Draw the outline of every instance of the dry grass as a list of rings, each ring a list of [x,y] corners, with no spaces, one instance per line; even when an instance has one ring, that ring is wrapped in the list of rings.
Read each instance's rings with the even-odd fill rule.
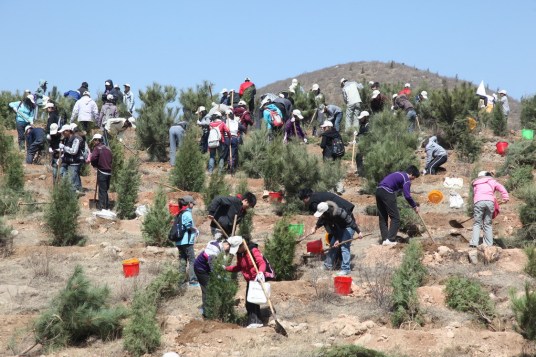
[[[30,257],[26,258],[25,265],[29,270],[32,274],[32,279],[37,279],[52,280],[58,277],[51,263],[52,259],[49,248],[45,246],[44,252],[31,255]]]
[[[374,266],[367,266],[359,264],[355,267],[359,275],[360,280],[363,285],[368,291],[373,300],[381,309],[388,310],[391,304],[391,295],[392,291],[391,282],[393,273],[393,269],[388,265],[380,263],[376,263]]]

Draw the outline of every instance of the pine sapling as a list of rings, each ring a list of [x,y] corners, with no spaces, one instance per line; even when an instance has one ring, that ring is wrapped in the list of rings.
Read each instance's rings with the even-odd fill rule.
[[[3,219],[4,218],[0,218],[0,257],[4,258],[10,255],[13,251],[13,235],[11,234],[12,228],[6,225]]]
[[[135,205],[137,198],[140,182],[140,175],[138,171],[138,160],[134,157],[130,157],[125,164],[119,173],[119,177],[117,191],[118,196],[117,205],[117,214],[120,219],[131,219],[135,217]]]
[[[225,181],[225,178],[224,174],[219,172],[219,170],[214,170],[210,177],[208,184],[203,191],[203,199],[207,207],[216,196],[220,195],[225,196],[229,194],[229,189],[228,185]]]
[[[195,130],[188,130],[184,136],[176,157],[175,165],[170,173],[170,184],[183,190],[194,192],[201,192],[204,186],[205,180],[205,164],[204,155],[200,152],[198,143],[196,141]]]
[[[290,231],[288,218],[285,217],[276,223],[272,236],[266,241],[265,250],[265,255],[276,273],[277,280],[291,280],[295,279],[296,267],[294,263],[293,265],[296,243],[296,234]]]
[[[78,244],[81,239],[77,234],[78,218],[80,215],[80,208],[78,198],[76,194],[73,190],[69,178],[63,178],[52,188],[51,203],[46,207],[44,216],[46,224],[53,237],[51,244],[55,246],[68,246]]]
[[[156,192],[153,202],[144,218],[142,226],[142,234],[146,245],[157,246],[163,247],[164,246],[171,246],[172,244],[168,239],[168,235],[170,228],[170,224],[173,218],[169,212],[167,205],[167,197],[161,187]]]
[[[205,316],[209,319],[232,323],[237,322],[237,315],[235,309],[235,297],[238,290],[238,283],[231,273],[227,272],[223,267],[227,260],[224,254],[220,254],[215,260],[213,264],[206,293]]]
[[[125,156],[123,144],[115,137],[109,137],[109,147],[112,153],[113,160],[112,163],[112,175],[110,181],[110,192],[117,192],[117,187],[119,179],[119,175],[125,163]]]

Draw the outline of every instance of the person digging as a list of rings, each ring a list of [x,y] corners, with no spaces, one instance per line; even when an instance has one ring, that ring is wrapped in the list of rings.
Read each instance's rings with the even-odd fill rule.
[[[215,240],[222,240],[222,233],[218,225],[218,223],[228,236],[232,236],[235,217],[237,217],[237,224],[239,224],[249,208],[254,208],[256,204],[256,197],[252,192],[247,192],[242,195],[240,193],[234,197],[230,196],[216,196],[212,201],[208,207],[208,217],[211,221],[211,232]]]

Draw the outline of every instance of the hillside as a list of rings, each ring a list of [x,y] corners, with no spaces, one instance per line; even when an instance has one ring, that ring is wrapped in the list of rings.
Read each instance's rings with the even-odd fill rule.
[[[393,62],[388,63],[375,61],[366,62],[360,61],[336,65],[311,72],[300,74],[290,78],[282,79],[265,86],[258,89],[258,93],[263,93],[272,92],[276,93],[282,90],[287,90],[291,82],[292,78],[297,78],[304,89],[310,90],[312,84],[318,83],[328,102],[338,105],[343,105],[339,82],[341,78],[353,79],[365,84],[369,81],[378,81],[382,83],[400,84],[402,89],[403,84],[407,82],[411,83],[413,91],[420,90],[430,90],[442,88],[444,80],[450,89],[465,81],[455,78],[442,76],[437,73],[433,73],[428,70],[423,70],[408,66],[404,64]],[[509,123],[512,129],[519,129],[519,125],[520,105],[519,101],[509,97],[511,112]],[[488,94],[493,93],[497,89],[487,89]],[[478,83],[470,83],[476,86]]]

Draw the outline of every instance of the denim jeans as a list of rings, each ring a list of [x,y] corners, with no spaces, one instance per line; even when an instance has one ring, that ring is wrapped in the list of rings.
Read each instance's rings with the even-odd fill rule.
[[[416,124],[416,111],[413,109],[409,109],[406,115],[406,116],[409,122],[408,132],[414,132]]]
[[[198,282],[196,275],[194,271],[194,263],[195,259],[194,244],[187,244],[185,245],[181,245],[177,246],[179,253],[179,273],[183,275],[186,282],[187,279],[192,284]],[[188,273],[186,276],[186,268],[188,264]]]
[[[226,149],[224,144],[220,143],[220,146],[216,148],[209,148],[209,157],[208,170],[210,174],[213,172],[215,165],[216,155],[218,155],[219,165],[219,167],[220,173],[223,169],[224,163],[222,153],[221,155],[222,151]]]
[[[342,118],[343,114],[341,111],[334,116],[334,126],[336,130],[336,131],[340,131],[340,125]]]
[[[353,127],[358,127],[359,125],[359,120],[357,119],[359,115],[360,109],[360,103],[353,103],[355,104],[347,105],[346,112],[346,125],[345,130],[347,130]]]
[[[336,241],[343,242],[352,239],[355,232],[352,228],[348,227],[344,229],[337,229],[334,233],[333,237],[331,238],[330,245],[332,248]],[[351,242],[349,242],[339,246],[341,250],[342,256],[341,270],[349,272],[351,270],[351,266],[350,262],[351,258],[351,254],[350,250]],[[331,249],[328,253],[324,262],[325,267],[328,269],[333,269],[333,262],[338,252],[338,249]]]
[[[175,164],[176,154],[177,150],[179,147],[185,132],[182,126],[176,125],[172,126],[169,130],[170,150],[170,163],[173,167]]]
[[[77,164],[75,165],[69,165],[67,170],[71,180],[72,186],[74,191],[82,191],[82,186],[81,182],[80,175],[81,164]]]
[[[492,217],[494,209],[494,201],[479,201],[474,204],[474,216],[473,233],[470,245],[479,246],[480,232],[481,228],[483,228],[484,234],[484,244],[488,246],[493,246]]]
[[[25,130],[24,130],[27,125],[29,125],[28,123],[24,123],[17,121],[16,124],[17,131],[18,137],[18,143],[20,151],[25,149],[25,144],[26,140],[25,135]]]

